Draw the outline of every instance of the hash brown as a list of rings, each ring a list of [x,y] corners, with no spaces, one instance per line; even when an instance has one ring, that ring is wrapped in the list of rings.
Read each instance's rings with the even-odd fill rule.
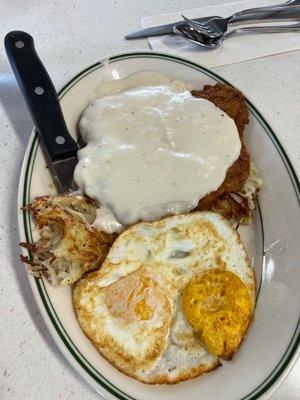
[[[92,200],[84,196],[75,196],[66,195],[62,196],[44,196],[38,197],[31,203],[27,207],[32,214],[33,218],[39,229],[40,238],[37,242],[29,244],[25,243],[20,244],[22,247],[27,248],[31,252],[32,258],[21,256],[21,260],[30,266],[30,270],[33,275],[37,277],[45,276],[52,284],[60,286],[72,284],[80,278],[86,272],[99,268],[116,236],[114,235],[109,235],[94,228],[91,225],[96,217],[96,205]]]

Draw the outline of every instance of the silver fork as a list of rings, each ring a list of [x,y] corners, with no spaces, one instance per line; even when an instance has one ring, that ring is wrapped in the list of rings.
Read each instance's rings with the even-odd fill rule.
[[[249,9],[238,12],[226,18],[217,17],[201,23],[197,22],[182,15],[183,19],[191,26],[195,29],[204,34],[212,37],[219,36],[226,32],[229,27],[236,24],[241,23],[257,21],[276,20],[286,19],[295,20],[300,19],[300,0],[289,0],[287,2],[272,6]]]
[[[271,26],[267,26],[247,27],[235,29],[230,31],[224,32],[219,35],[213,36],[213,37],[202,33],[201,31],[194,29],[188,25],[178,25],[174,27],[174,32],[179,35],[200,46],[213,49],[219,47],[223,42],[227,38],[237,34],[249,34],[256,33],[267,34],[272,33],[295,32],[300,32],[300,23],[296,24],[283,25]]]

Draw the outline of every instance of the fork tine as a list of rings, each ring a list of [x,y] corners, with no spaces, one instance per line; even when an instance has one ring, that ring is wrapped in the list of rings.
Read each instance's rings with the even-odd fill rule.
[[[193,28],[201,33],[206,34],[210,31],[210,26],[205,23],[197,23],[197,22],[182,15],[183,18],[190,27]]]
[[[203,23],[197,22],[194,20],[187,17],[182,14],[183,15],[181,15],[183,19],[187,22],[191,23],[198,26],[206,25],[206,22],[201,22]]]

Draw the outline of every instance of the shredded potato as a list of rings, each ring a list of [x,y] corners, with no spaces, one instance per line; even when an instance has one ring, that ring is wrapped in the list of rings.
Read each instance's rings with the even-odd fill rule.
[[[85,272],[97,269],[101,264],[114,240],[115,236],[106,234],[95,229],[91,225],[96,217],[96,206],[94,202],[88,198],[83,196],[69,196],[44,196],[36,198],[32,203],[27,206],[28,210],[32,213],[33,218],[39,229],[40,239],[34,244],[20,243],[31,252],[32,258],[21,256],[22,261],[28,264],[30,272],[37,277],[45,277],[54,285],[67,285],[73,283],[82,277]]]
[[[238,224],[249,225],[252,220],[253,211],[255,210],[257,200],[257,196],[263,182],[259,175],[258,169],[252,161],[250,167],[249,175],[243,186],[241,191],[239,192],[230,193],[225,196],[218,199],[212,203],[209,209],[212,211],[220,213],[221,215],[230,220],[237,222]]]

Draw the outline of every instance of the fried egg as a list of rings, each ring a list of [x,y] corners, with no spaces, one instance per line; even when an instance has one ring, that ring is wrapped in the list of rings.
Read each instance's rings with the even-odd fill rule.
[[[131,227],[122,233],[113,244],[101,268],[96,272],[91,273],[77,283],[74,290],[74,305],[79,322],[84,332],[103,356],[122,372],[145,383],[175,383],[198,376],[217,368],[220,364],[219,357],[230,358],[238,348],[246,333],[252,316],[255,299],[255,284],[254,275],[243,245],[234,227],[220,215],[212,212],[197,212],[184,215],[178,215],[151,223],[143,222]]]

